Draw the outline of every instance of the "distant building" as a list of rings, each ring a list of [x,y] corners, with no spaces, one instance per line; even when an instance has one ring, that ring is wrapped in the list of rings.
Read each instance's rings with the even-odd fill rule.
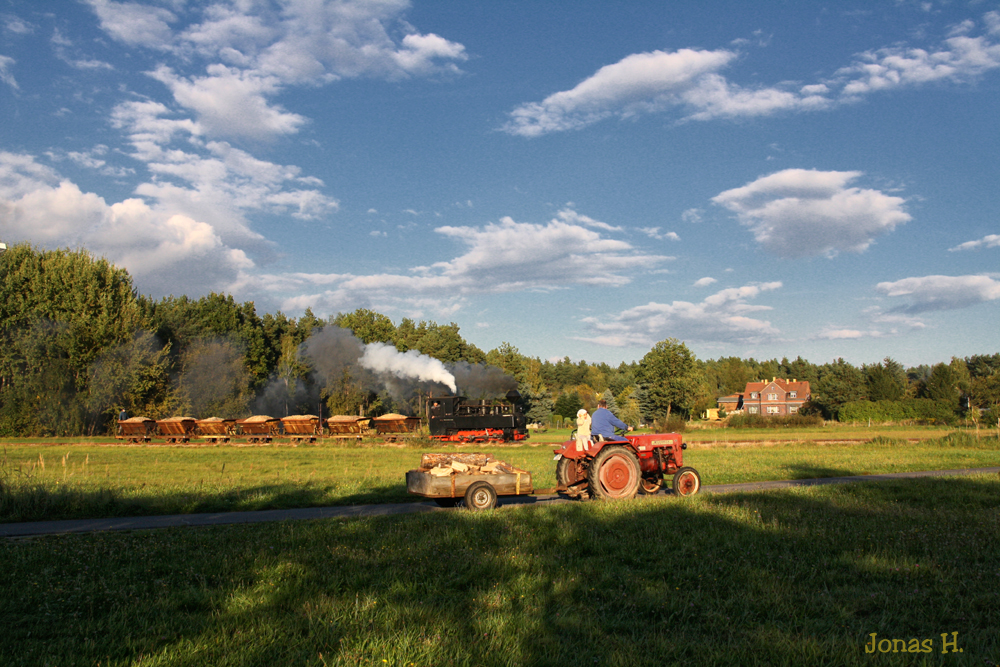
[[[748,382],[743,393],[720,397],[718,401],[719,407],[725,409],[726,413],[731,414],[741,410],[748,414],[757,414],[768,416],[796,414],[811,395],[809,382],[776,378],[769,381]]]

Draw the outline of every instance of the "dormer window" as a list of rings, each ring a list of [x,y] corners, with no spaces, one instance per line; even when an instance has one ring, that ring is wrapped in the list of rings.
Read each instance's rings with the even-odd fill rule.
[[[791,398],[797,398],[797,392],[795,391],[791,391],[788,393],[788,397]]]
[[[750,396],[752,400],[753,399],[757,399],[758,397],[758,393],[756,392],[752,392]]]

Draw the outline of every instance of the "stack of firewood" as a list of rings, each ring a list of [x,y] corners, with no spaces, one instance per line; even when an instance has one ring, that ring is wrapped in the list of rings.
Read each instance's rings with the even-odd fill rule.
[[[455,474],[480,475],[507,473],[526,473],[505,462],[497,460],[491,454],[471,453],[424,453],[421,458],[420,470],[435,476],[447,476]]]

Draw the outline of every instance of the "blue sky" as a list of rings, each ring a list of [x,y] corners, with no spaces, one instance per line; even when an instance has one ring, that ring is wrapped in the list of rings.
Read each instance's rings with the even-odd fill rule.
[[[487,350],[507,340],[529,355],[615,362],[639,359],[655,342],[671,336],[684,341],[700,358],[802,356],[818,364],[840,357],[860,365],[889,356],[910,365],[1000,350],[1000,8],[997,2],[590,2],[220,1],[0,0],[0,241],[46,247],[84,247],[130,270],[140,291],[151,296],[228,292],[266,312],[330,314],[366,306],[391,316],[459,323],[466,339]]]

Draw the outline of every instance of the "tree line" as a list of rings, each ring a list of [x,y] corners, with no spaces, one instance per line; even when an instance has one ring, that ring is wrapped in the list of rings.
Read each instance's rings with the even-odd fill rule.
[[[542,360],[524,355],[509,342],[485,352],[463,338],[458,325],[403,319],[397,324],[383,314],[365,308],[320,319],[308,309],[299,319],[276,313],[258,314],[253,302],[237,303],[231,295],[213,294],[196,299],[176,295],[155,300],[138,293],[128,272],[82,250],[39,250],[29,245],[15,245],[0,256],[0,437],[108,433],[120,410],[157,419],[173,415],[243,417],[253,413],[266,393],[286,387],[283,409],[289,414],[315,411],[296,390],[314,372],[301,348],[315,330],[332,325],[349,330],[364,343],[385,342],[403,353],[412,349],[448,364],[460,362],[496,366],[516,380],[532,421],[574,417],[580,407],[592,410],[602,397],[623,420],[632,424],[672,418],[694,418],[716,404],[717,397],[742,391],[748,381],[777,377],[810,381],[813,397],[805,410],[842,420],[972,417],[995,423],[1000,415],[1000,354],[954,358],[948,363],[908,368],[891,359],[859,368],[841,359],[818,365],[800,358],[762,361],[732,357],[700,361],[683,342],[671,338],[657,343],[640,361],[618,364]],[[328,415],[406,407],[386,396],[374,395],[345,377],[338,387],[321,395]]]

